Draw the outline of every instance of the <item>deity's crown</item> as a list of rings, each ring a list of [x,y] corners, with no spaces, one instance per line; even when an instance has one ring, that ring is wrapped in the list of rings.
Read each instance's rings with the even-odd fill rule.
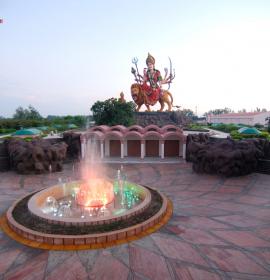
[[[155,64],[155,58],[149,53],[148,52],[148,56],[146,60],[146,64],[150,63]]]

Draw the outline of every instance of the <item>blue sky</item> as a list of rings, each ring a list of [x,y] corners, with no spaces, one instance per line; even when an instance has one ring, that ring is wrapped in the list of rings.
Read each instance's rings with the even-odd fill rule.
[[[245,108],[249,111],[257,107],[270,109],[270,85],[269,81],[270,67],[270,1],[254,0],[215,1],[205,0],[131,1],[117,0],[113,1],[23,0],[0,0],[0,17],[5,21],[0,26],[0,115],[7,117],[11,116],[19,105],[25,107],[31,104],[43,115],[89,114],[91,105],[96,101],[118,96],[122,90],[127,100],[131,100],[130,87],[134,80],[130,70],[132,65],[131,60],[135,55],[139,60],[138,64],[141,72],[145,66],[145,61],[148,51],[156,58],[156,67],[164,74],[163,68],[169,66],[168,56],[171,57],[176,76],[170,89],[174,97],[174,104],[195,110],[200,114],[211,109],[229,107],[236,111]]]

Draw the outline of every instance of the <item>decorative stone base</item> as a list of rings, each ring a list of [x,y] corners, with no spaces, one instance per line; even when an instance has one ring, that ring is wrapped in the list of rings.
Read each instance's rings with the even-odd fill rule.
[[[103,233],[79,235],[68,235],[50,234],[34,231],[21,225],[15,221],[12,215],[12,211],[18,202],[15,202],[11,208],[7,211],[6,215],[2,216],[0,222],[1,227],[6,234],[17,241],[31,247],[54,250],[69,250],[94,249],[108,247],[132,241],[143,237],[157,230],[166,223],[170,219],[173,210],[172,203],[163,195],[159,193],[162,197],[163,202],[161,208],[155,215],[141,223],[119,230]]]

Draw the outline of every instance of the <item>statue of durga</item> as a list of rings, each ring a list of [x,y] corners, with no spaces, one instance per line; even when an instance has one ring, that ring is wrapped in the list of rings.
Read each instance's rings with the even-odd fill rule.
[[[173,106],[173,97],[169,91],[170,85],[172,81],[175,77],[175,73],[172,73],[172,66],[170,58],[170,72],[168,76],[168,69],[164,67],[165,75],[163,79],[160,72],[160,71],[155,68],[155,59],[149,52],[146,61],[147,68],[144,67],[143,76],[139,73],[137,65],[138,60],[139,59],[135,58],[131,61],[135,64],[136,68],[134,70],[133,66],[131,71],[135,78],[136,83],[131,85],[131,94],[134,101],[137,105],[136,109],[138,112],[143,104],[147,107],[147,111],[151,111],[150,106],[154,106],[159,100],[161,107],[159,111],[163,111],[165,103],[166,103],[168,107],[168,111],[171,111]],[[163,84],[168,84],[168,89],[163,91],[162,86]]]

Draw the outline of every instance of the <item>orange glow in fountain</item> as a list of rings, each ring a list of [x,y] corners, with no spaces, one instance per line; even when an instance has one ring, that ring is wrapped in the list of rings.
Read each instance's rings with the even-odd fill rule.
[[[103,206],[110,203],[114,200],[114,195],[113,184],[108,181],[105,180],[100,178],[96,178],[94,179],[90,179],[85,182],[81,184],[78,192],[76,196],[76,200],[78,204],[87,207],[98,207]]]

